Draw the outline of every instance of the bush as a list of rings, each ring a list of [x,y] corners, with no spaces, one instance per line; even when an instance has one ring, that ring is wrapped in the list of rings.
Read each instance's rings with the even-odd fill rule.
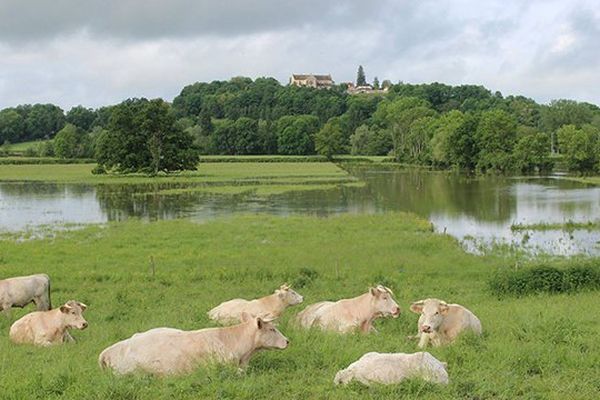
[[[497,271],[488,282],[490,290],[497,296],[522,296],[530,294],[547,293],[571,293],[583,290],[595,290],[600,289],[600,265],[591,264],[573,265],[564,267],[546,266],[538,266],[515,269],[510,269],[506,268]]]

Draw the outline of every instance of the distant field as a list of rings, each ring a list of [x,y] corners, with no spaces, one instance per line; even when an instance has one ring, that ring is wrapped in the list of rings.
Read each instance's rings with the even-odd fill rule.
[[[14,309],[12,320],[0,315],[0,390],[2,399],[275,399],[512,399],[587,400],[600,398],[598,331],[600,324],[597,314],[598,292],[585,292],[569,295],[538,295],[500,299],[492,294],[486,284],[496,266],[515,266],[515,260],[494,256],[480,257],[465,253],[452,237],[431,232],[430,222],[402,212],[381,215],[322,218],[299,216],[285,218],[261,215],[224,218],[201,224],[183,220],[144,222],[133,220],[58,234],[54,239],[17,241],[20,234],[0,236],[0,263],[2,277],[44,272],[52,277],[52,300],[55,306],[73,298],[90,305],[85,315],[90,325],[87,330],[72,333],[79,343],[46,349],[13,345],[6,336],[11,322],[33,309]],[[134,333],[161,326],[194,330],[215,325],[208,320],[205,312],[222,301],[236,297],[252,298],[268,294],[286,281],[305,297],[305,304],[289,309],[279,321],[279,328],[292,342],[284,351],[265,351],[254,355],[246,372],[238,373],[234,367],[216,366],[198,369],[189,376],[158,379],[146,376],[116,377],[99,369],[96,358],[105,347]],[[398,385],[366,387],[359,384],[336,388],[332,383],[335,373],[367,352],[416,352],[418,347],[406,336],[415,334],[418,316],[408,310],[410,302],[431,296],[468,306],[483,321],[484,337],[463,336],[455,345],[427,350],[449,365],[450,386],[444,387],[411,380]],[[378,282],[393,289],[402,312],[398,319],[376,320],[377,334],[340,335],[296,329],[292,317],[311,302],[359,295]],[[150,268],[150,257],[155,258],[156,274]]]
[[[151,177],[140,174],[114,175],[94,175],[90,173],[96,164],[10,165],[0,165],[0,181],[37,181],[97,184],[156,183],[177,183],[194,185],[223,183],[253,185],[260,184],[317,184],[354,182],[357,180],[335,164],[328,162],[305,163],[285,162],[272,163],[250,162],[200,163],[196,171],[188,171],[177,174],[162,175],[155,177]]]
[[[52,140],[39,140],[37,141],[22,142],[20,143],[10,144],[7,148],[8,151],[14,153],[22,153],[26,151],[28,149],[33,147],[37,147],[38,145],[43,144],[47,142],[52,142]]]

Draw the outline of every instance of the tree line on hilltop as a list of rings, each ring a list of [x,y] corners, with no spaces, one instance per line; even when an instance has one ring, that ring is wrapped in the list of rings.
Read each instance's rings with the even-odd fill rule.
[[[571,171],[586,173],[600,172],[600,108],[593,104],[560,99],[543,105],[523,96],[504,96],[480,86],[471,85],[451,86],[439,83],[423,84],[394,83],[386,93],[348,95],[343,85],[322,89],[282,85],[273,78],[237,78],[227,81],[199,82],[185,87],[171,104],[162,100],[130,99],[119,104],[92,109],[81,106],[74,107],[67,112],[52,104],[21,105],[0,110],[0,143],[14,143],[44,139],[54,139],[36,148],[37,155],[66,158],[93,157],[107,170],[156,172],[194,168],[198,157],[205,154],[238,155],[266,154],[301,155],[321,154],[330,157],[340,154],[392,156],[397,162],[498,173],[547,171],[551,169],[557,154]]]

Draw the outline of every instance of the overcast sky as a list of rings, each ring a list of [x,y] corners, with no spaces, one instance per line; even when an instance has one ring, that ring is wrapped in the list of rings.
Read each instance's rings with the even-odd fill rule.
[[[600,0],[387,0],[375,1],[353,0],[218,0],[0,0],[0,108],[23,103],[52,102],[68,110],[71,106],[81,104],[93,107],[115,103],[129,97],[162,97],[170,101],[185,85],[198,81],[224,80],[234,76],[272,76],[286,84],[291,73],[331,73],[336,82],[355,80],[357,65],[363,64],[369,82],[373,77],[415,83],[439,81],[450,84],[481,84],[505,94],[521,94],[543,102],[558,98],[568,98],[600,104]]]

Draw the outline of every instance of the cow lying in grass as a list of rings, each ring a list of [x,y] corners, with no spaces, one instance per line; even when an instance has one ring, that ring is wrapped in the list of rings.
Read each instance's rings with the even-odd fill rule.
[[[441,362],[427,352],[420,352],[412,354],[396,353],[381,353],[371,352],[364,355],[358,360],[336,374],[334,381],[335,384],[346,384],[353,380],[356,380],[366,385],[373,383],[386,384],[395,384],[409,378],[419,378],[433,383],[448,384],[448,375],[446,369],[446,364]]]
[[[50,280],[47,274],[38,274],[24,277],[17,277],[0,280],[0,311],[9,314],[12,307],[18,307],[22,308],[32,302],[36,305],[38,311],[51,310],[50,293]]]
[[[346,333],[357,330],[364,332],[370,332],[374,330],[372,323],[376,318],[390,316],[397,318],[400,313],[400,308],[393,298],[393,294],[389,288],[380,285],[371,289],[366,293],[357,297],[349,299],[343,299],[336,302],[326,301],[317,303],[309,306],[297,315],[297,320],[299,325],[305,328],[318,327],[324,330],[329,330],[341,333]]]
[[[42,346],[47,346],[74,341],[67,329],[85,329],[88,325],[87,321],[83,318],[82,313],[86,310],[87,306],[77,301],[70,300],[59,308],[54,310],[46,311],[38,311],[30,313],[18,320],[11,326],[9,334],[10,339],[15,343],[27,343]]]
[[[241,324],[228,327],[203,329],[194,331],[186,331],[170,328],[157,328],[141,333],[134,334],[131,338],[121,341],[105,349],[99,356],[99,363],[102,368],[109,368],[120,374],[126,374],[138,371],[161,376],[189,373],[204,362],[231,363],[245,367],[254,353],[261,349],[284,349],[288,346],[289,342],[273,324],[258,317],[254,319],[247,314],[243,314]]]
[[[451,343],[464,331],[471,331],[479,335],[483,332],[480,320],[470,311],[461,305],[455,304],[447,304],[446,302],[436,299],[428,299],[411,303],[410,310],[420,315],[418,322],[418,334],[415,338],[419,338],[419,347],[424,349],[430,342],[434,347]]]
[[[253,317],[260,317],[266,319],[274,319],[279,317],[287,307],[302,303],[303,297],[293,290],[288,286],[284,284],[272,294],[255,300],[235,299],[222,303],[208,312],[209,318],[223,324],[229,324],[241,322],[241,314],[245,312]]]

